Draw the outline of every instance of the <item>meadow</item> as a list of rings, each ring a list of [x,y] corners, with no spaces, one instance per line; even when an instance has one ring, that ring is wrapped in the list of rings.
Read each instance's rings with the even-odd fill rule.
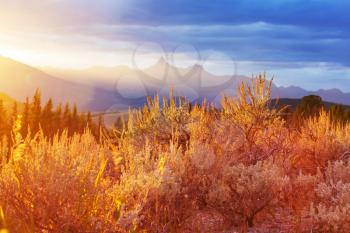
[[[140,109],[130,110],[128,118],[119,128],[107,133],[100,133],[98,138],[87,127],[83,132],[69,133],[65,131],[49,137],[40,128],[36,134],[23,134],[23,119],[19,114],[13,124],[10,139],[1,141],[0,150],[0,233],[66,233],[111,232],[176,233],[205,232],[209,233],[252,232],[350,232],[350,123],[334,120],[329,112],[322,109],[311,117],[300,117],[298,125],[292,124],[284,118],[284,109],[271,108],[270,88],[272,84],[261,74],[249,84],[241,84],[238,97],[222,97],[222,109],[217,109],[209,103],[192,105],[182,98],[163,98],[156,96],[148,101],[148,105]]]

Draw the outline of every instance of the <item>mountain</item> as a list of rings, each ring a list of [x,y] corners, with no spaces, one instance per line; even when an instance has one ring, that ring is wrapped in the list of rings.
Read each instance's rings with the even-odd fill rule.
[[[86,84],[91,86],[98,87],[113,93],[113,101],[109,100],[109,103],[113,103],[136,106],[142,105],[145,101],[142,95],[151,95],[156,92],[163,93],[167,93],[171,87],[180,95],[185,95],[191,100],[197,100],[201,101],[205,98],[217,104],[218,104],[222,93],[229,95],[236,94],[237,87],[242,81],[247,82],[251,79],[249,77],[237,75],[231,76],[220,76],[209,73],[200,65],[195,65],[183,68],[176,67],[168,62],[162,57],[156,64],[146,69],[131,68],[126,66],[108,67],[96,67],[84,70],[71,70],[45,69],[48,73],[69,79],[79,80],[80,83]],[[321,96],[324,101],[350,105],[350,93],[345,93],[337,89],[311,91],[295,86],[284,87],[272,85],[272,98],[285,98],[298,99],[311,94]]]
[[[301,99],[285,98],[280,98],[278,99],[273,99],[271,102],[271,107],[278,108],[286,107],[287,106],[290,110],[294,111],[300,103],[301,101]],[[323,101],[323,104],[326,110],[329,110],[332,106],[336,105],[340,105],[339,104],[333,102]],[[341,105],[344,109],[350,109],[350,105]]]
[[[67,79],[74,79],[83,84],[101,88],[108,92],[113,92],[114,99],[111,102],[118,106],[141,106],[146,102],[144,96],[149,95],[154,95],[155,93],[166,94],[173,88],[175,93],[179,95],[186,96],[188,99],[201,101],[205,98],[211,101],[219,99],[223,90],[227,94],[234,94],[237,88],[237,84],[243,80],[248,80],[248,78],[241,76],[216,76],[206,71],[202,66],[198,65],[182,68],[175,67],[162,58],[155,64],[145,69],[130,68],[126,66],[108,67],[96,67],[84,70],[64,70],[48,68],[43,68],[46,72],[56,76],[64,77]]]
[[[42,68],[43,70],[26,65],[4,57],[0,57],[0,91],[20,101],[24,100],[28,96],[32,96],[37,88],[41,90],[44,102],[51,97],[57,102],[64,102],[77,103],[80,109],[98,112],[114,112],[144,105],[146,101],[145,96],[157,93],[168,94],[172,87],[176,94],[187,97],[191,101],[201,101],[205,99],[218,105],[223,93],[227,95],[235,95],[239,84],[243,82],[249,82],[250,78],[238,75],[230,76],[226,75],[220,76],[209,73],[200,65],[180,68],[170,64],[164,59],[160,59],[156,64],[145,69],[130,68],[126,66],[108,67],[95,67],[84,70],[68,70],[48,68]],[[283,87],[272,85],[272,98],[284,98],[299,99],[306,95],[312,94],[321,96],[324,101],[350,105],[350,93],[345,93],[337,89],[310,91],[295,86]]]
[[[65,80],[70,81],[75,80],[73,81],[77,83],[95,87],[106,87],[110,85],[110,80],[116,80],[120,75],[127,74],[132,71],[126,66],[119,66],[115,67],[93,67],[86,69],[64,69],[48,67],[44,67],[40,68],[42,70],[47,73]]]
[[[299,87],[292,86],[290,87],[281,87],[273,86],[272,91],[272,97],[275,98],[279,97],[282,98],[299,99],[307,95],[317,95],[321,97],[324,101],[328,102],[341,104],[346,105],[350,105],[350,93],[346,93],[341,91],[341,90],[333,88],[334,89],[322,89],[315,91],[308,91]]]
[[[42,94],[43,101],[45,101],[52,97],[55,102],[64,102],[77,103],[79,107],[86,108],[92,100],[96,94],[94,88],[82,85],[69,81],[57,78],[46,73],[40,70],[18,62],[8,58],[0,57],[0,92],[3,92],[19,101],[24,101],[26,97],[31,97],[38,88]]]

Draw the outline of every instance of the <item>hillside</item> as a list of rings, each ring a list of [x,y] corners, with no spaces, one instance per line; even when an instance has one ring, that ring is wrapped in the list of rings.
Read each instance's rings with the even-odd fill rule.
[[[12,106],[15,101],[14,99],[13,99],[9,96],[3,93],[0,93],[0,99],[3,103],[5,107],[9,107]]]
[[[286,106],[288,106],[291,110],[295,110],[298,105],[301,101],[301,99],[284,98],[280,98],[278,99],[273,99],[272,102],[272,106],[277,107],[275,108],[280,108]],[[338,103],[331,102],[325,101],[323,101],[324,106],[326,110],[328,110],[332,107],[330,106],[338,105]],[[346,109],[350,109],[350,106],[348,105],[341,105]]]
[[[219,105],[222,94],[231,95],[236,95],[237,87],[242,81],[250,83],[250,78],[242,75],[215,75],[207,71],[200,65],[195,65],[185,68],[176,67],[162,58],[155,64],[145,69],[130,68],[126,66],[106,67],[98,67],[82,70],[70,70],[47,68],[43,69],[48,73],[69,80],[74,80],[82,84],[100,88],[104,90],[106,95],[110,95],[112,92],[113,97],[107,101],[111,104],[119,104],[130,105],[134,107],[142,105],[146,102],[144,98],[137,98],[144,95],[152,95],[157,92],[167,94],[170,88],[174,88],[175,92],[192,100],[203,100],[204,98]],[[273,85],[271,92],[272,98],[298,99],[311,94],[321,96],[324,101],[350,105],[350,93],[346,93],[336,89],[309,91],[297,86],[290,86],[286,87]]]
[[[0,57],[0,92],[3,92],[22,102],[27,96],[31,96],[38,87],[41,90],[44,101],[51,97],[57,102],[67,102],[76,103],[82,109],[101,112],[110,111],[110,109],[128,109],[128,107],[139,107],[143,105],[147,102],[145,96],[157,93],[164,94],[168,94],[170,89],[173,88],[176,94],[187,97],[191,101],[195,101],[200,102],[205,99],[219,106],[222,93],[229,95],[236,95],[237,87],[241,82],[250,82],[250,78],[238,75],[232,76],[220,76],[209,73],[201,65],[196,65],[185,68],[179,68],[170,64],[164,59],[160,59],[157,63],[150,67],[142,70],[134,69],[125,66],[109,67],[96,67],[84,70],[65,70],[45,68],[46,72],[6,58]],[[305,90],[300,87],[280,87],[273,84],[271,92],[272,98],[293,99],[298,99],[304,96],[313,94],[321,96],[324,101],[338,104],[350,105],[350,93],[345,93],[337,89],[310,91]]]
[[[31,97],[37,89],[41,89],[42,96],[44,101],[50,98],[53,98],[55,102],[66,102],[77,103],[80,107],[85,108],[96,94],[93,88],[82,85],[69,81],[63,80],[47,74],[38,69],[26,65],[7,58],[1,57],[0,55],[0,91],[10,96],[19,101],[24,101],[26,97]]]

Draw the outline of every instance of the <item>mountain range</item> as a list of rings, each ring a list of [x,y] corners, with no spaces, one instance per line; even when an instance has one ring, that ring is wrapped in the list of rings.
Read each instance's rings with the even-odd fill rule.
[[[97,87],[86,85],[49,74],[37,68],[29,66],[11,59],[0,56],[0,92],[8,95],[20,102],[24,102],[27,97],[32,97],[36,90],[39,89],[41,93],[43,101],[47,101],[51,97],[56,105],[58,102],[65,103],[67,102],[72,103],[76,103],[81,110],[100,111],[104,109],[104,102],[112,97],[109,93],[104,90]]]
[[[37,68],[29,66],[5,57],[0,57],[0,91],[20,101],[24,101],[27,96],[32,96],[36,89],[40,89],[44,101],[51,97],[55,102],[65,102],[76,103],[80,109],[94,111],[112,111],[120,108],[137,107],[145,103],[144,95],[152,95],[156,93],[167,94],[172,87],[175,93],[186,96],[191,100],[201,101],[205,98],[217,104],[223,93],[229,95],[235,95],[239,83],[250,81],[248,77],[239,75],[229,76],[220,76],[209,73],[200,65],[183,68],[176,67],[164,59],[160,59],[157,63],[146,69],[131,68],[126,66],[108,67],[95,67],[83,70],[71,70],[48,68]],[[324,101],[332,102],[346,105],[350,105],[350,93],[345,93],[337,89],[310,91],[295,86],[283,87],[272,85],[272,98],[289,98],[296,99],[312,94],[321,96]]]

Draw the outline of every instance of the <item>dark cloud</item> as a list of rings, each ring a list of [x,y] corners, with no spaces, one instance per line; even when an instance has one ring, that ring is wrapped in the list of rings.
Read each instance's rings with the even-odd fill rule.
[[[222,0],[218,1],[206,0],[195,1],[181,0],[166,1],[162,0],[139,0],[134,2],[143,10],[143,14],[129,12],[122,17],[126,20],[133,23],[156,24],[238,24],[262,21],[274,24],[284,24],[315,27],[325,27],[342,28],[347,27],[350,19],[348,12],[350,8],[350,2],[345,0],[269,0],[265,1],[257,0]]]
[[[229,52],[233,56],[239,56],[240,59],[253,60],[311,61],[335,62],[348,65],[349,61],[348,57],[350,52],[350,31],[348,25],[350,21],[350,2],[345,0],[269,0],[265,1],[257,0],[222,0],[218,1],[206,0],[175,0],[171,1],[157,0],[134,0],[125,11],[119,12],[117,5],[110,6],[110,11],[116,10],[115,19],[112,15],[103,23],[113,25],[124,25],[123,33],[116,33],[114,36],[128,40],[148,40],[177,43],[188,43],[200,49],[211,49]],[[130,25],[137,25],[145,27],[134,27]]]
[[[315,28],[307,28],[299,26],[283,25],[276,25],[262,22],[254,23],[235,25],[161,25],[157,26],[143,25],[97,25],[73,30],[79,31],[91,35],[98,35],[108,40],[124,41],[138,43],[148,41],[161,43],[169,51],[180,44],[190,44],[200,51],[213,50],[224,52],[239,60],[274,61],[307,62],[330,62],[348,65],[349,61],[348,56],[350,52],[350,35],[346,30],[341,32]]]

